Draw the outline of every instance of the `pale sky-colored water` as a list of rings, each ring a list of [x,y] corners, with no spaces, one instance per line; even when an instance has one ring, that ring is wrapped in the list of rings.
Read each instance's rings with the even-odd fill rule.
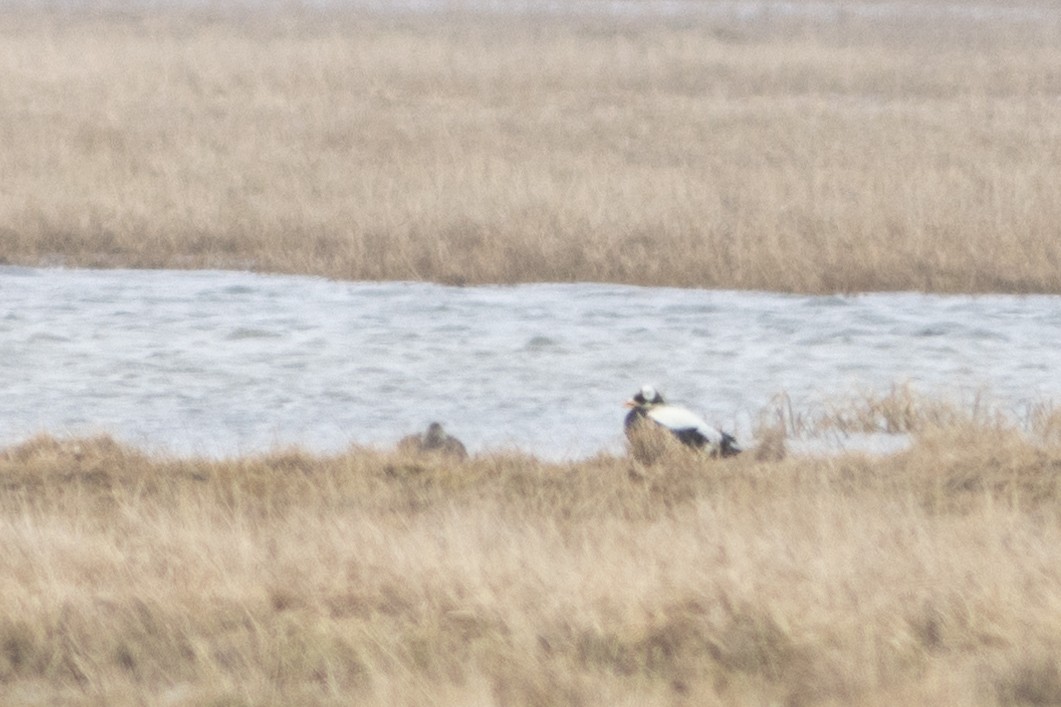
[[[380,13],[407,13],[426,14],[458,11],[498,15],[570,16],[574,15],[625,18],[666,18],[740,21],[803,20],[818,22],[842,22],[854,19],[870,21],[944,21],[953,20],[989,23],[1056,22],[1061,15],[1061,7],[1044,0],[889,0],[300,0],[299,5],[312,8],[354,8]],[[117,0],[47,0],[50,6],[106,10],[169,7],[235,7],[268,9],[298,6],[286,0]],[[33,6],[29,0],[0,0],[0,6]]]
[[[622,402],[647,381],[739,437],[746,447],[757,416],[780,391],[788,394],[797,408],[864,391],[886,391],[894,384],[910,383],[916,391],[961,404],[984,392],[995,403],[1018,414],[1030,404],[1061,400],[1057,353],[1061,348],[1061,298],[1050,296],[948,296],[893,294],[829,297],[580,284],[461,288],[419,283],[359,283],[217,271],[99,271],[3,267],[0,275],[0,445],[37,433],[78,434],[105,432],[146,448],[181,453],[234,454],[293,444],[328,452],[355,443],[385,446],[437,419],[475,451],[513,446],[551,458],[569,458],[622,449]]]

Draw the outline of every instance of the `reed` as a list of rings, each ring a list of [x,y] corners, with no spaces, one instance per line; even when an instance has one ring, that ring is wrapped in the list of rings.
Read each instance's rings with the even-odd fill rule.
[[[323,458],[295,449],[221,460],[151,456],[104,437],[65,440],[43,435],[0,451],[0,702],[81,704],[676,704],[1047,704],[1061,700],[1061,627],[1057,588],[1061,576],[1061,455],[1054,414],[1044,410],[1033,433],[975,418],[920,419],[911,449],[891,456],[790,457],[747,454],[725,462],[665,449],[651,466],[622,455],[554,465],[521,455],[481,454],[464,461],[359,448]]]
[[[11,263],[114,267],[243,268],[355,279],[421,279],[451,282],[595,281],[812,292],[883,290],[1061,292],[1061,133],[1061,32],[1046,3],[1046,20],[902,22],[849,17],[839,22],[767,16],[755,22],[717,16],[635,21],[592,16],[376,15],[275,5],[254,14],[234,6],[180,10],[141,5],[96,12],[7,4],[0,12],[0,258]]]

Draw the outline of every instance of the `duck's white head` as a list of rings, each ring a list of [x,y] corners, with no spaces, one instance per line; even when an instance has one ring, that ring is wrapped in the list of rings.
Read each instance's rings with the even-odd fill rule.
[[[663,404],[664,400],[661,394],[651,384],[644,384],[635,396],[625,403],[626,407],[637,408]]]

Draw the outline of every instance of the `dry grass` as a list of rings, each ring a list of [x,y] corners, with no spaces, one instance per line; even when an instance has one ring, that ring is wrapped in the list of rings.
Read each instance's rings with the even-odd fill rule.
[[[222,461],[149,457],[104,438],[69,440],[39,437],[0,452],[0,702],[7,704],[502,704],[506,705],[839,704],[1046,704],[1061,701],[1061,455],[1054,416],[1044,413],[1036,435],[970,420],[920,425],[913,448],[895,456],[757,460],[752,453],[724,462],[667,450],[649,467],[625,457],[602,457],[571,465],[551,465],[523,456],[481,456],[462,462],[359,449],[324,459],[293,450]]]
[[[823,435],[880,434],[895,435],[924,432],[930,429],[966,423],[996,428],[1018,423],[1044,439],[1057,434],[1056,429],[1061,423],[1061,412],[1046,404],[1036,404],[1020,414],[991,404],[978,395],[966,405],[960,406],[954,402],[931,398],[921,394],[910,383],[894,384],[887,393],[868,391],[852,395],[837,396],[814,405],[803,404],[798,409],[786,393],[777,394],[760,413],[758,438],[762,438],[765,431],[774,430],[783,437],[815,437]]]
[[[19,263],[154,267],[236,267],[361,279],[429,279],[449,282],[600,281],[816,292],[874,290],[1061,292],[1061,43],[1058,22],[865,22],[854,16],[836,24],[772,17],[757,24],[722,18],[635,22],[594,18],[368,16],[347,12],[277,9],[248,16],[237,10],[80,12],[8,7],[0,10],[0,258]]]

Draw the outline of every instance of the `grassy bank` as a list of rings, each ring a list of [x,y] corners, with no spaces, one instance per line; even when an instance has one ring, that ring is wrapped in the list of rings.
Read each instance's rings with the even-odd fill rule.
[[[627,22],[597,18],[363,16],[339,12],[125,11],[87,13],[0,8],[0,258],[12,263],[155,267],[236,267],[361,279],[428,279],[448,282],[597,281],[814,292],[873,290],[1061,292],[1061,101],[1061,53],[1056,22],[866,21],[854,15],[838,23],[769,16],[758,24],[723,18]]]
[[[920,425],[910,450],[889,457],[783,458],[749,454],[723,462],[669,452],[649,467],[623,455],[555,466],[524,456],[478,456],[462,463],[358,448],[330,458],[289,451],[223,461],[151,457],[104,438],[61,440],[42,436],[0,451],[0,700],[7,704],[527,704],[1045,704],[1061,700],[1061,514],[1061,417],[1045,415],[1035,434],[970,420]]]

